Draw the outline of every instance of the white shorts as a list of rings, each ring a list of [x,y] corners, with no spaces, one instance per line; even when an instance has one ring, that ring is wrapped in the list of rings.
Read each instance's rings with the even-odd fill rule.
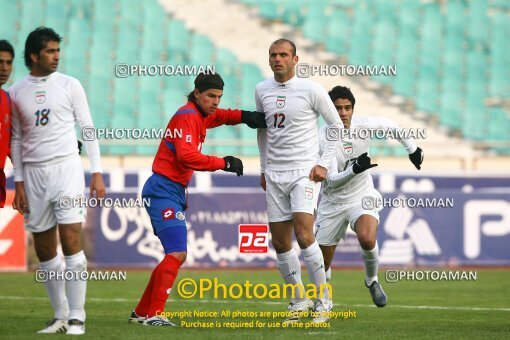
[[[314,182],[309,179],[310,169],[297,169],[299,170],[277,171],[266,170],[265,174],[266,184],[266,197],[268,217],[269,222],[279,222],[292,220],[292,213],[299,212],[305,212],[313,215],[316,208],[321,185],[322,184]]]
[[[342,238],[344,240],[348,225],[355,233],[355,221],[362,215],[371,215],[379,221],[379,214],[380,208],[370,209],[364,209],[362,205],[362,199],[360,198],[359,202],[356,202],[345,204],[334,203],[323,198],[319,204],[318,213],[316,220],[316,228],[315,237],[319,245],[328,246],[337,245]],[[381,199],[381,195],[375,189],[371,192],[363,197],[371,196],[375,199]]]
[[[67,200],[84,195],[85,187],[85,182],[81,159],[77,154],[72,156],[59,162],[46,164],[24,164],[24,185],[27,197],[28,203],[29,214],[25,214],[25,227],[27,231],[37,233],[45,231],[53,227],[57,224],[67,224],[85,222],[85,216],[86,208],[78,206],[73,207],[68,205],[62,204],[63,200]]]

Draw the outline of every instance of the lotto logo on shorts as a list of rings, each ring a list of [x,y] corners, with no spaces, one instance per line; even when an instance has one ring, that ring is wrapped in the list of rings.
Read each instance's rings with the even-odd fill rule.
[[[175,216],[174,209],[172,208],[162,209],[162,216],[164,220],[169,220],[174,218]]]
[[[269,229],[268,225],[258,224],[240,224],[239,227],[239,253],[268,253],[268,235]]]

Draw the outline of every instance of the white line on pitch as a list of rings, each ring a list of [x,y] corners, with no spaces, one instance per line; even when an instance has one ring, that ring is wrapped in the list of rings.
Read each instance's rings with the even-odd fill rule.
[[[510,308],[473,307],[434,306],[420,306],[398,305],[388,305],[387,308],[420,309],[452,310],[479,311],[493,311],[510,312]],[[191,303],[195,304],[200,303],[207,303],[230,304],[234,303],[241,304],[251,303],[255,304],[274,305],[284,305],[287,303],[285,302],[250,300],[207,300],[203,299],[199,300],[189,299],[184,299],[180,300],[169,300],[169,302],[187,303]],[[138,299],[114,298],[87,298],[87,301],[92,302],[138,302]],[[48,300],[47,297],[14,296],[0,296],[0,299],[17,300]],[[353,305],[336,305],[343,308],[349,307],[362,307],[377,308],[373,305],[361,304],[355,304]]]

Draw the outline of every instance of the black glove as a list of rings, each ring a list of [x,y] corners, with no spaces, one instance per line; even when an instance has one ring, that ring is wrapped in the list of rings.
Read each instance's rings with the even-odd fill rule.
[[[368,152],[366,152],[359,156],[358,156],[356,160],[353,165],[353,172],[357,174],[374,167],[379,165],[377,164],[371,164],[371,162],[370,158],[367,153]]]
[[[82,148],[82,144],[83,145],[81,141],[78,140],[77,142],[78,142],[79,155],[81,155]]]
[[[265,119],[265,115],[263,112],[249,111],[241,111],[241,121],[246,124],[251,128],[267,128],[267,125]]]
[[[237,174],[239,176],[243,175],[243,164],[241,160],[235,157],[231,156],[227,156],[223,158],[225,161],[225,167],[223,170],[227,172],[233,172]]]
[[[413,153],[408,155],[410,160],[419,171],[420,171],[422,162],[423,162],[424,156],[423,150],[421,148],[417,147],[416,151]]]

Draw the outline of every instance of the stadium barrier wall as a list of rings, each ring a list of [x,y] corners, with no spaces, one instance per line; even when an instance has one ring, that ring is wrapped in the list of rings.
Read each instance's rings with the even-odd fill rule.
[[[381,191],[386,203],[394,206],[384,207],[380,212],[381,221],[378,234],[381,264],[395,266],[425,265],[430,266],[461,265],[478,265],[483,266],[510,265],[510,253],[507,248],[510,241],[510,194],[508,178],[499,176],[425,176],[389,175],[382,174],[374,177],[375,186]],[[238,225],[246,223],[266,224],[265,194],[258,187],[258,176],[246,176],[241,180],[231,176],[213,175],[208,190],[190,189],[186,218],[188,225],[188,255],[186,267],[276,267],[276,254],[270,245],[268,254],[240,254],[238,247]],[[87,227],[93,230],[94,262],[97,266],[134,267],[153,267],[163,256],[163,250],[157,238],[153,233],[149,217],[143,207],[129,208],[100,208],[90,209]],[[346,239],[338,245],[332,266],[362,266],[358,243],[354,233],[349,230]],[[111,193],[109,197],[130,199],[137,197],[137,193]]]
[[[392,174],[381,173],[374,175],[374,185],[388,202],[394,199],[399,203],[404,199],[413,206],[402,206],[384,207],[380,213],[381,221],[378,234],[381,264],[391,266],[410,266],[414,265],[435,266],[455,265],[510,266],[510,252],[507,245],[510,241],[510,179],[506,176],[484,175],[456,176]],[[276,254],[270,245],[268,254],[240,254],[238,248],[238,224],[243,223],[267,223],[264,194],[258,186],[260,176],[245,176],[238,178],[230,175],[212,174],[205,177],[195,176],[190,184],[188,201],[189,209],[186,213],[188,225],[188,267],[276,267]],[[153,267],[163,256],[163,250],[158,239],[153,233],[149,217],[143,207],[125,207],[103,208],[96,207],[87,209],[87,221],[85,227],[85,245],[91,266],[104,267]],[[15,213],[8,204],[0,213],[3,228],[0,232],[0,244],[16,244],[0,255],[0,270],[26,270],[26,247],[23,239],[21,215]],[[104,173],[109,198],[137,199],[149,171],[116,171]],[[346,239],[339,244],[336,251],[333,266],[362,266],[358,243],[354,233],[348,230]],[[453,201],[453,207],[424,207],[415,202],[440,199]],[[14,267],[3,255],[12,256],[11,252],[22,254],[25,262],[19,263],[18,255],[14,257]],[[8,181],[8,187],[12,186],[12,176]],[[91,174],[86,174],[87,185]]]

